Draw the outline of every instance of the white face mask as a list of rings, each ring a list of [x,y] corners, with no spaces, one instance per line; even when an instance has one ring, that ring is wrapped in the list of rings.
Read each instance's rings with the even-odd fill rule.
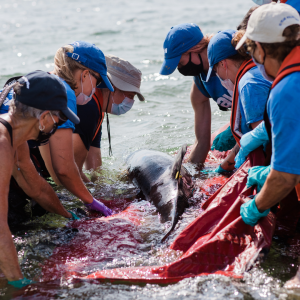
[[[259,5],[268,4],[272,2],[272,0],[252,0],[255,4]]]
[[[119,104],[115,104],[114,102],[113,95],[112,97],[113,102],[112,105],[111,110],[111,114],[118,115],[124,114],[129,111],[132,107],[134,103],[134,100],[127,97],[125,97],[123,101]]]
[[[273,82],[274,80],[275,79],[267,74],[265,69],[264,64],[261,64],[255,60],[255,59],[252,55],[253,62],[255,63],[263,77],[268,81]]]
[[[220,77],[216,72],[216,74],[220,80],[221,83],[224,88],[228,90],[230,94],[233,92],[234,88],[234,84],[232,82],[229,78],[225,79],[226,80],[221,79]],[[226,67],[226,76],[228,77],[228,70]]]
[[[95,92],[95,88],[93,86],[92,81],[89,73],[89,77],[92,87],[92,91],[90,95],[90,96],[85,95],[83,92],[82,75],[81,73],[81,82],[82,92],[76,97],[76,101],[77,105],[84,105],[88,103],[92,98],[92,97]]]

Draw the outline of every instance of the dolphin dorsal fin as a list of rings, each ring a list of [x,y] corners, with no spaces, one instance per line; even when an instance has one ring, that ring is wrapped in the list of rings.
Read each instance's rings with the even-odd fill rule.
[[[178,152],[176,156],[173,164],[171,168],[171,176],[174,180],[176,178],[177,172],[180,172],[182,163],[182,161],[186,153],[187,149],[187,144],[184,144]]]

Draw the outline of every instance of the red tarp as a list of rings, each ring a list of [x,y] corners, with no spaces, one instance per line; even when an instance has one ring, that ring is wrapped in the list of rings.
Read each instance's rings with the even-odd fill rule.
[[[275,216],[270,212],[268,216],[261,219],[254,228],[244,223],[240,215],[240,207],[244,202],[244,197],[253,193],[252,189],[246,189],[247,176],[249,167],[264,164],[264,155],[260,148],[250,154],[249,158],[241,167],[207,202],[204,206],[206,209],[203,213],[182,231],[173,243],[170,248],[174,250],[179,250],[184,253],[178,260],[164,266],[123,268],[99,271],[82,278],[87,279],[95,279],[103,281],[121,282],[123,281],[132,282],[165,284],[179,281],[185,278],[215,273],[233,277],[241,277],[241,274],[251,266],[261,250],[270,247],[275,227]]]

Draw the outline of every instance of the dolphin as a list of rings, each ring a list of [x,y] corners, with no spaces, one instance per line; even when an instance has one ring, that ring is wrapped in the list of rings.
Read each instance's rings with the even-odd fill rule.
[[[182,161],[187,149],[187,145],[183,145],[176,155],[175,159],[169,155],[155,150],[139,150],[131,154],[126,160],[128,167],[129,176],[135,186],[139,188],[145,196],[146,200],[154,204],[161,216],[161,221],[163,222],[171,221],[171,228],[161,241],[164,242],[175,227],[180,217],[188,205],[188,200],[192,195],[192,191],[193,185],[191,176],[188,172],[182,165]]]

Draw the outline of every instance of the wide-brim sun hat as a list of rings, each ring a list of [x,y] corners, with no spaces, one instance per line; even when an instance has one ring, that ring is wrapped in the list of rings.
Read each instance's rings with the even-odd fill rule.
[[[83,41],[77,41],[70,44],[74,48],[73,53],[66,52],[67,56],[88,68],[100,74],[103,80],[102,83],[105,87],[112,91],[114,91],[113,87],[107,76],[107,68],[104,54],[98,47],[93,44]]]
[[[247,38],[253,41],[263,43],[279,43],[284,42],[286,38],[283,35],[284,30],[289,26],[297,24],[300,25],[300,19],[299,14],[296,9],[291,6],[287,4],[279,3],[273,3],[263,5],[257,8],[252,14],[249,19],[247,29],[243,37],[239,42],[236,47],[237,51],[246,42]]]
[[[130,62],[114,55],[106,55],[107,75],[110,80],[114,86],[120,90],[128,92],[133,92],[137,93],[137,95],[140,101],[144,101],[145,99],[140,90],[141,83],[142,77],[142,72],[131,64]],[[100,84],[99,88],[104,88],[104,86]]]
[[[160,72],[161,75],[169,75],[173,73],[177,67],[181,57],[183,53],[187,52],[190,49],[198,44],[203,38],[203,34],[198,25],[191,23],[184,23],[175,26],[171,28],[167,35],[163,45],[164,53],[164,60]]]

